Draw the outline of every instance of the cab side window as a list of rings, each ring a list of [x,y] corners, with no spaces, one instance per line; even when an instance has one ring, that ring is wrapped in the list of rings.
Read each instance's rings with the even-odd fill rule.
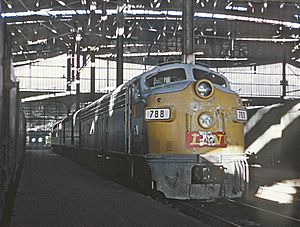
[[[141,97],[140,90],[140,86],[139,81],[137,81],[133,83],[131,88],[131,92],[133,96],[133,100],[135,103],[139,102]]]
[[[151,87],[160,86],[158,85],[166,84],[178,81],[181,81],[186,79],[185,70],[182,68],[177,68],[175,69],[161,71],[153,75],[152,75],[146,79],[146,86]]]

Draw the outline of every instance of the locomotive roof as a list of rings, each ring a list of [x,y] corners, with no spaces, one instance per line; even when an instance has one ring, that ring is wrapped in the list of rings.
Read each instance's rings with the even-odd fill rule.
[[[161,70],[172,69],[177,68],[192,69],[194,68],[199,69],[203,71],[207,71],[208,73],[212,73],[216,74],[221,77],[225,80],[228,81],[227,78],[218,72],[212,70],[207,66],[202,65],[198,64],[194,64],[176,63],[169,63],[171,64],[166,64],[158,66],[156,66],[150,70],[143,73],[124,84],[125,85],[138,78],[145,77]]]

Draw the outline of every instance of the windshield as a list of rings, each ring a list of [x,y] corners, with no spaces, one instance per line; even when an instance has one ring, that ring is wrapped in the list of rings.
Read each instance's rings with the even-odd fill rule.
[[[186,80],[185,70],[182,68],[178,68],[174,69],[162,71],[161,71],[153,75],[152,75],[146,79],[146,86],[151,87],[160,86],[158,85],[166,84],[178,81]]]
[[[220,85],[224,87],[228,87],[227,86],[225,79],[216,74],[212,73],[214,72],[205,71],[197,69],[193,69],[194,79],[196,80],[207,79],[211,81],[212,83]]]

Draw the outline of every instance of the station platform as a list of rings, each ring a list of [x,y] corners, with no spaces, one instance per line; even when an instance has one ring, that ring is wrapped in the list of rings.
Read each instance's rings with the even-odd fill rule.
[[[151,226],[206,226],[198,221],[160,203],[146,196],[135,192],[106,178],[99,176],[64,157],[54,153],[49,150],[27,150],[24,164],[12,214],[10,226],[65,226]]]

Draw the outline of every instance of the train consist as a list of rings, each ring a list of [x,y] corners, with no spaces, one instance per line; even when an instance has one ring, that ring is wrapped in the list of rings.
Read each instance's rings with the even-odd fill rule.
[[[243,129],[244,123],[247,119],[247,113],[238,94],[231,90],[227,79],[221,75],[201,65],[175,63],[158,66],[120,86],[115,90],[59,122],[53,127],[52,138],[52,144],[54,151],[64,154],[110,177],[134,182],[144,188],[149,188],[162,192],[167,198],[184,199],[216,199],[224,196],[232,198],[241,197],[246,185],[248,177],[248,167],[244,152],[244,138]]]

